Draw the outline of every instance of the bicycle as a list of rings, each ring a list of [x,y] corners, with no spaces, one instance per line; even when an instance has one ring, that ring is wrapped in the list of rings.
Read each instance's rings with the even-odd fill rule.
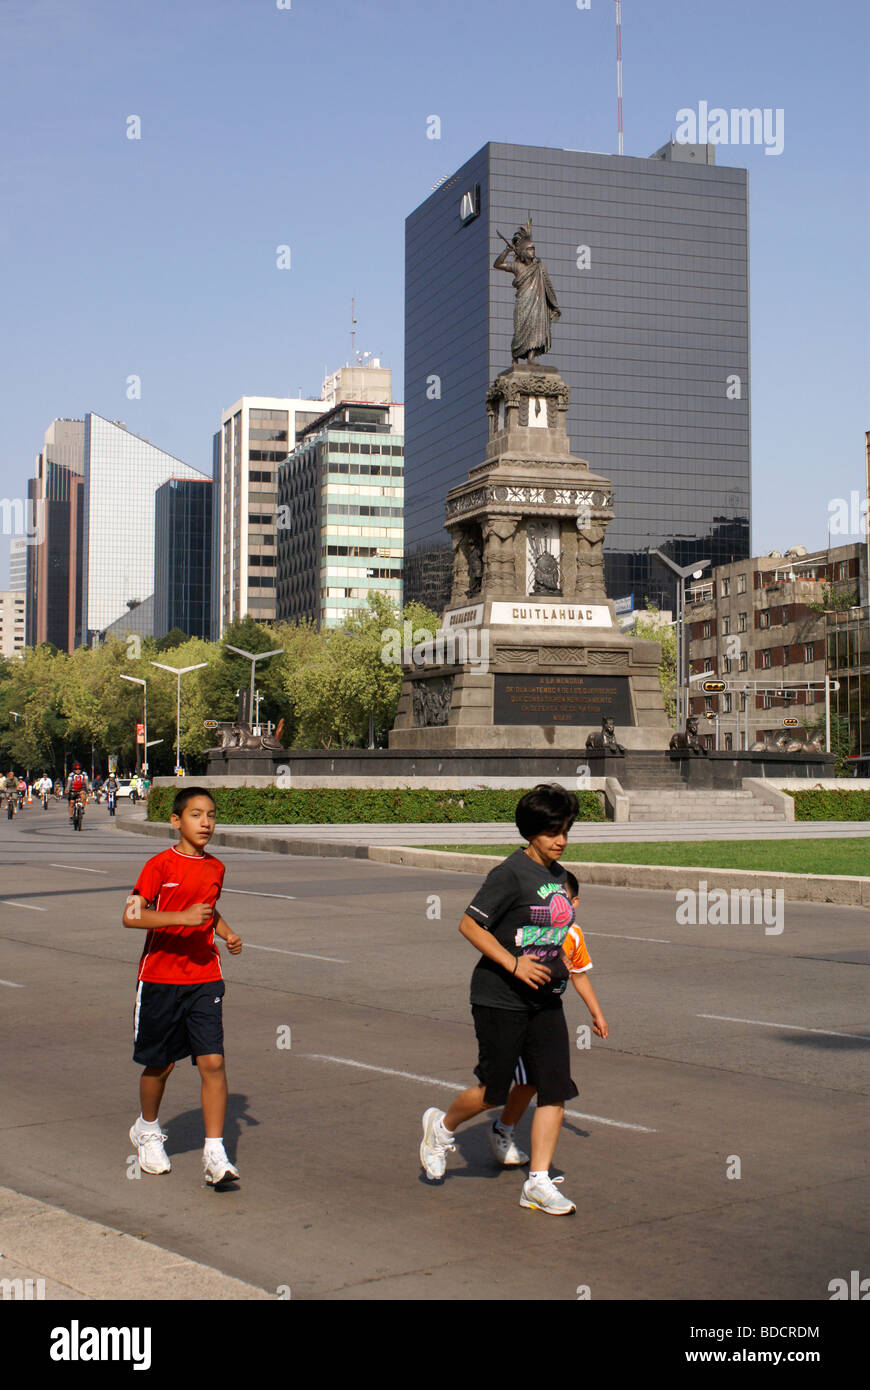
[[[47,790],[43,790],[42,795],[42,799],[43,809],[46,810],[48,809],[49,799],[49,793]]]
[[[14,816],[15,812],[14,798],[7,793],[6,798],[7,818],[11,820]]]
[[[76,831],[81,831],[85,807],[80,795],[75,801],[73,811],[73,826]]]
[[[107,793],[107,806],[110,816],[115,816],[116,794],[114,791],[109,790]]]

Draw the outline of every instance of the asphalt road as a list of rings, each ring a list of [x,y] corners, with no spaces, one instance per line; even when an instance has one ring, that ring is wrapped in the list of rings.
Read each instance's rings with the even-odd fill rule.
[[[867,1265],[868,1227],[866,1122],[868,913],[864,909],[785,903],[782,933],[766,935],[763,926],[677,925],[674,893],[582,887],[582,916],[610,1038],[574,1055],[577,1086],[556,1158],[579,1214],[562,1220],[518,1207],[522,1174],[493,1166],[482,1119],[462,1130],[443,1185],[428,1184],[419,1170],[420,1116],[469,1083],[475,1056],[467,993],[474,956],[455,928],[476,882],[466,875],[340,860],[221,850],[228,869],[221,911],[247,944],[240,958],[225,957],[227,1054],[231,1096],[226,1147],[241,1169],[241,1187],[216,1193],[200,1183],[201,1118],[195,1072],[181,1062],[170,1079],[162,1116],[174,1169],[167,1177],[128,1178],[129,1127],[137,1112],[137,1068],[131,1061],[132,1010],[141,935],[120,925],[123,903],[140,867],[161,845],[110,826],[104,807],[90,807],[81,835],[68,828],[65,806],[32,806],[10,823],[0,817],[0,1041],[5,1061],[0,1082],[0,1185],[113,1226],[272,1292],[290,1290],[294,1299],[575,1299],[581,1285],[596,1299],[829,1299],[828,1282]],[[571,1030],[589,1017],[574,994],[566,1003]]]

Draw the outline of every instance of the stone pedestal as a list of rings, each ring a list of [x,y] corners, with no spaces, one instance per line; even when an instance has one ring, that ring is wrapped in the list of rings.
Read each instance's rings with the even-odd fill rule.
[[[603,540],[613,513],[612,485],[571,454],[564,423],[570,392],[554,367],[517,364],[496,379],[486,396],[491,432],[484,462],[471,469],[467,481],[448,492],[445,525],[453,538],[454,556],[452,595],[437,639],[406,654],[403,687],[389,748],[411,750],[577,748],[607,715],[616,721],[618,741],[627,748],[664,749],[670,735],[658,678],[660,644],[622,634],[604,587]]]

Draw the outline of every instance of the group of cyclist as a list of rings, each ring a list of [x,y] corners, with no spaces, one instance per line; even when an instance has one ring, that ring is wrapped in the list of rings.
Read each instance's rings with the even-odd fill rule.
[[[109,814],[114,817],[119,786],[118,777],[112,772],[104,779],[98,774],[92,786],[85,770],[76,762],[68,776],[65,788],[62,779],[53,781],[46,772],[32,785],[23,777],[18,777],[11,769],[6,777],[0,776],[0,801],[5,806],[9,820],[34,796],[42,800],[43,810],[47,809],[51,795],[58,799],[66,793],[69,821],[79,830],[88,801],[92,798],[99,802],[105,794]],[[140,779],[133,777],[131,784],[131,797],[134,802],[146,792]]]

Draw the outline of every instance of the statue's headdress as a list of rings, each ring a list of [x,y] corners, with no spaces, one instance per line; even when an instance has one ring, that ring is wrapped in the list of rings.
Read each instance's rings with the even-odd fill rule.
[[[516,250],[533,244],[532,225],[531,213],[526,223],[517,229],[512,238],[512,243]]]

